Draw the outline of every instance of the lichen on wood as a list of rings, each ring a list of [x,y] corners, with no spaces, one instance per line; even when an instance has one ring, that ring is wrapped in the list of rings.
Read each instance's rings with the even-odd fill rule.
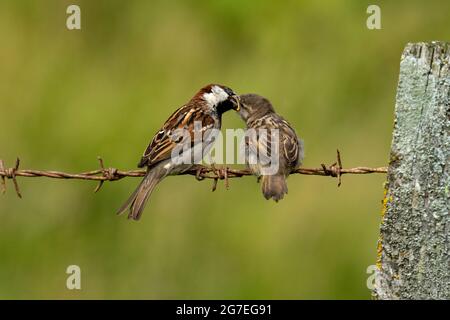
[[[394,127],[380,235],[378,247],[379,251],[375,284],[374,297],[378,299],[450,299],[450,273],[449,244],[450,222],[449,213],[450,107],[450,44],[439,42],[407,44],[401,59],[400,73],[396,99]]]

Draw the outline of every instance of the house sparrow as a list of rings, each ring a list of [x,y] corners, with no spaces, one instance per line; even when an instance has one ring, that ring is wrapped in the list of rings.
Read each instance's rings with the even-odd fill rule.
[[[217,133],[221,127],[221,117],[224,112],[233,109],[238,111],[240,106],[239,97],[228,87],[215,84],[211,84],[204,87],[185,105],[174,112],[155,135],[146,149],[138,165],[139,168],[147,167],[147,172],[143,180],[129,198],[116,213],[120,214],[130,207],[128,218],[139,220],[149,196],[157,184],[168,175],[175,175],[192,168],[195,164],[192,158],[201,160],[211,149]],[[197,138],[200,133],[200,139]]]
[[[247,127],[245,145],[245,160],[249,169],[260,179],[262,179],[262,193],[266,199],[273,198],[277,203],[288,191],[286,180],[290,173],[298,167],[303,162],[303,141],[299,140],[294,130],[289,123],[276,113],[270,101],[263,97],[255,94],[240,95],[241,105],[239,113],[241,117],[246,123]],[[269,165],[270,159],[274,160],[270,164],[276,164],[276,168]]]

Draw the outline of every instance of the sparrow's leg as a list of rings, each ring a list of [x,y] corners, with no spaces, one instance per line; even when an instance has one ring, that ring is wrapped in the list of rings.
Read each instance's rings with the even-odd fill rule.
[[[215,163],[213,159],[212,158],[211,153],[208,153],[207,157],[212,171],[218,178],[219,179],[223,179],[223,176],[221,174],[220,170],[219,170],[215,167]]]
[[[213,192],[216,188],[217,182],[218,179],[223,180],[225,180],[224,184],[226,189],[228,190],[229,188],[229,177],[228,179],[229,168],[226,166],[223,167],[219,169],[216,169],[212,164],[212,169],[214,173],[215,173],[217,178],[215,178],[213,189]]]
[[[227,190],[229,189],[229,185],[228,172],[228,168],[229,167],[225,166],[224,171],[225,182],[225,186]]]
[[[212,171],[218,178],[219,179],[223,180],[221,179],[223,179],[223,175],[221,174],[221,170],[219,170],[216,168],[214,163],[212,161],[211,163],[211,167]]]
[[[214,173],[216,177],[213,181],[212,191],[214,192],[215,191],[217,187],[217,183],[219,179],[221,179],[219,180],[225,179],[225,186],[227,190],[229,188],[228,177],[228,168],[224,167],[226,168],[217,169],[215,166],[215,164],[210,157],[211,169],[213,173]]]
[[[203,174],[205,170],[205,168],[201,166],[198,166],[196,169],[196,173],[195,178],[199,181],[201,181],[205,179],[205,176],[204,178]]]

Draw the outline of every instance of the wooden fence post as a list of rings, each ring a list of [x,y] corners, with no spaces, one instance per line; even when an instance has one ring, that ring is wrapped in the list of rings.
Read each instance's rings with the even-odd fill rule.
[[[449,205],[450,115],[450,44],[440,42],[407,44],[402,56],[395,110],[395,119],[389,166],[383,206],[374,294],[375,299],[450,299],[450,271],[449,244],[450,228]]]

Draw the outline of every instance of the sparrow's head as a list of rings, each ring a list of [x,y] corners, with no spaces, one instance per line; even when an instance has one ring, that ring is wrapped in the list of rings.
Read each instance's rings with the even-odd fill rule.
[[[221,85],[215,84],[211,84],[204,87],[198,92],[194,98],[200,99],[204,101],[208,107],[216,111],[220,114],[232,109],[238,111],[240,107],[240,99],[238,95],[234,93],[234,91],[228,87]]]
[[[275,111],[272,105],[269,100],[259,95],[255,94],[247,94],[243,95],[240,95],[240,100],[241,104],[240,108],[239,113],[242,119],[246,122],[250,122],[254,120],[262,117],[270,113],[274,113]]]

